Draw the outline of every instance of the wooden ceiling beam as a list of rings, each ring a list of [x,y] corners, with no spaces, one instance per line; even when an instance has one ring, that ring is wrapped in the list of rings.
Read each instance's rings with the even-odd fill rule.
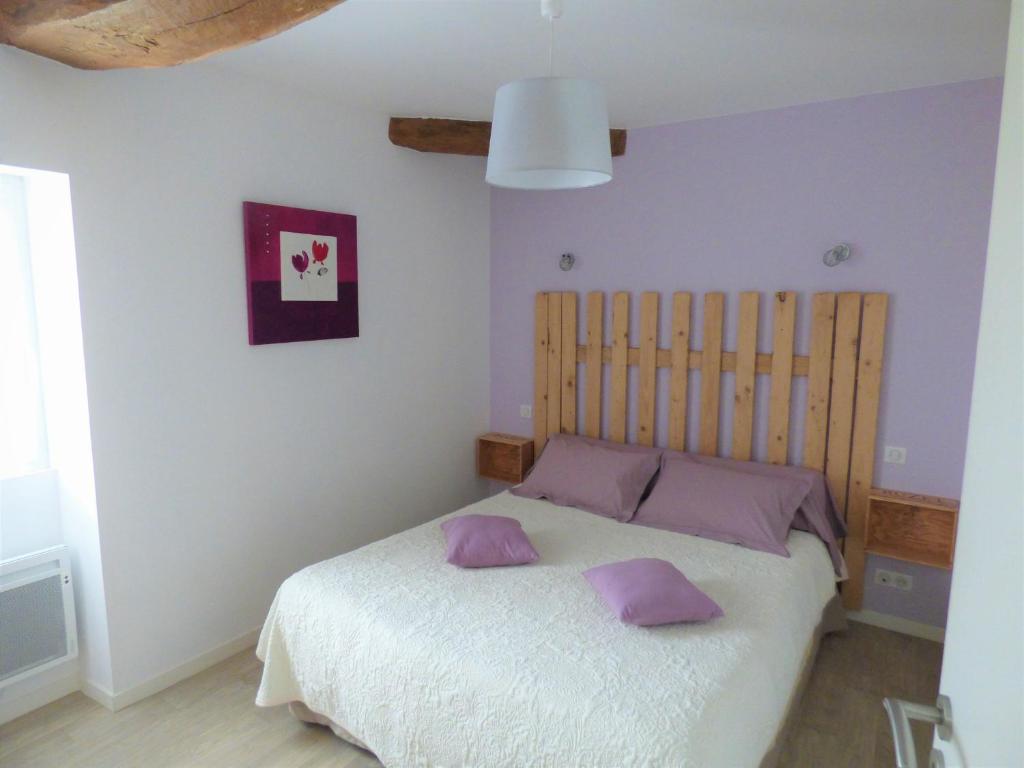
[[[395,145],[423,152],[479,156],[487,156],[490,142],[491,123],[487,121],[474,121],[434,118],[391,117],[389,127],[389,139]],[[621,156],[626,152],[627,130],[613,128],[610,132],[611,156]]]
[[[343,0],[0,0],[0,42],[82,69],[103,69],[171,66],[199,59],[272,36],[340,4]]]

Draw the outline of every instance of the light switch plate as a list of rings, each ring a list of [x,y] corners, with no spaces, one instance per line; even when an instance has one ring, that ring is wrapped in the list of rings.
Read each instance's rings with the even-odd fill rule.
[[[527,419],[532,417],[532,406],[527,404],[522,404],[519,409],[521,418]]]
[[[885,446],[883,455],[885,463],[894,464],[906,464],[907,451],[905,447],[889,446]]]

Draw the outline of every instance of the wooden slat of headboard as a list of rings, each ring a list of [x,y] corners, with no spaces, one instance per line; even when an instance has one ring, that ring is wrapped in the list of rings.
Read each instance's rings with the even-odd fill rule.
[[[829,428],[827,444],[826,475],[834,498],[840,513],[845,519],[855,386],[857,352],[859,342],[861,293],[841,293],[838,298],[835,339],[833,355],[833,371],[829,413]]]
[[[548,349],[548,295],[544,293],[537,293],[535,300],[534,371],[534,394],[533,411],[535,456],[539,457],[547,439],[548,431],[547,413],[548,405],[547,383]]]
[[[547,435],[558,433],[561,425],[561,354],[562,346],[561,323],[561,293],[552,292],[548,294],[548,350],[549,354],[547,370],[548,378],[548,384]]]
[[[611,370],[611,401],[609,427],[609,439],[616,442],[626,442],[627,405],[629,321],[629,293],[617,292],[613,299]]]
[[[641,297],[639,383],[637,425],[637,443],[651,447],[654,443],[656,368],[656,358],[658,335],[659,294],[655,292],[644,292]]]
[[[595,291],[588,294],[587,301],[587,347],[585,383],[586,400],[585,411],[585,432],[588,437],[601,438],[602,381],[603,315],[604,296],[603,292]]]
[[[673,296],[672,329],[672,339],[670,353],[671,362],[668,443],[669,448],[676,450],[685,450],[687,422],[691,302],[691,295],[686,292],[676,292]]]
[[[804,429],[804,441],[803,458],[804,466],[824,472],[825,464],[831,378],[836,297],[834,293],[820,293],[813,296],[806,415]]]
[[[865,294],[860,336],[861,340],[858,362],[857,382],[847,510],[848,533],[844,550],[850,578],[843,592],[844,606],[855,610],[861,607],[863,595],[865,525],[868,497],[872,484],[884,348],[888,298],[886,294]]]
[[[577,310],[577,297],[575,293],[567,292],[562,294],[561,313],[561,348],[564,352],[561,356],[561,432],[574,435],[577,430],[577,396],[576,392],[577,358],[573,352],[576,348],[578,337]]]
[[[769,409],[767,458],[769,463],[780,465],[786,465],[788,454],[789,423],[794,343],[796,296],[795,292],[777,292],[775,295],[773,313],[773,346]]]
[[[760,294],[756,292],[742,292],[740,296],[739,320],[735,369],[735,387],[732,444],[732,458],[740,460],[750,460],[752,453],[756,376],[757,338]]]
[[[702,455],[717,455],[720,393],[720,382],[723,322],[724,293],[706,293],[704,305],[703,342],[701,373],[700,426],[698,450]]]

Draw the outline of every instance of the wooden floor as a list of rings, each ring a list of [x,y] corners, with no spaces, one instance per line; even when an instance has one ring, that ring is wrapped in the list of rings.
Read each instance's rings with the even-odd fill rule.
[[[934,704],[938,694],[942,654],[942,644],[852,622],[847,633],[826,636],[801,705],[800,714],[779,762],[780,768],[896,768],[891,732],[881,701],[885,697],[893,697]],[[933,725],[913,723],[919,766],[927,766],[932,740]]]
[[[285,768],[374,768],[380,765],[369,755],[339,740],[325,728],[305,725],[292,718],[285,707],[262,709],[252,704],[262,667],[249,650],[114,715],[80,694],[72,695],[0,727],[0,766],[7,768],[93,767],[100,768],[235,768],[278,767]],[[825,638],[797,722],[779,765],[794,768],[895,767],[891,739],[880,700],[887,695],[932,703],[937,694],[942,645],[854,623],[848,633]],[[931,730],[924,726],[916,732],[920,764],[925,766]]]

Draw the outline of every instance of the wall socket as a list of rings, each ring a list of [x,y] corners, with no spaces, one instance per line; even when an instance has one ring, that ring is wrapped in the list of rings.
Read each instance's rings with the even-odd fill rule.
[[[912,591],[913,587],[913,577],[907,574],[887,570],[879,568],[875,570],[874,582],[879,585],[895,588],[904,591]]]
[[[896,464],[906,464],[907,451],[905,447],[885,446],[883,455],[885,463]]]
[[[525,419],[532,418],[532,406],[528,404],[522,404],[519,409],[520,417]]]

